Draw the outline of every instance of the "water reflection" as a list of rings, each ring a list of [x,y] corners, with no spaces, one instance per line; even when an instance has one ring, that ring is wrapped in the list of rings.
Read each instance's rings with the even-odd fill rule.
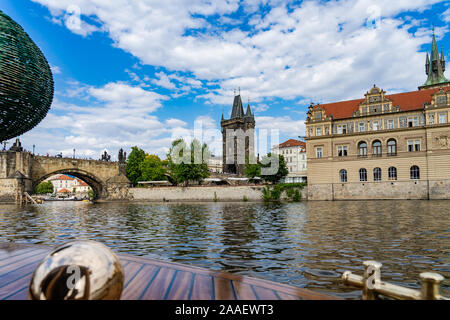
[[[11,205],[0,205],[0,241],[56,245],[75,239],[90,239],[100,241],[120,252],[153,257],[214,269],[254,276],[336,294],[351,298],[359,298],[360,292],[340,285],[340,275],[347,269],[362,274],[362,261],[375,259],[383,263],[382,273],[385,280],[415,288],[419,287],[419,273],[426,271],[437,271],[449,279],[450,273],[450,206],[448,201],[359,201],[355,202],[313,202],[293,204],[214,203],[192,204],[163,204],[109,203],[99,204],[56,202],[21,209]],[[446,279],[444,294],[449,295],[449,283]]]

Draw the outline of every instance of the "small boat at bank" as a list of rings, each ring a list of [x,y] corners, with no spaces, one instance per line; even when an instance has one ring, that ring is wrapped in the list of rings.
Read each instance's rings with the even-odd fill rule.
[[[181,264],[123,254],[117,254],[123,266],[124,272],[124,286],[121,297],[122,300],[342,300],[340,298],[305,289],[255,278],[234,274],[225,273]],[[45,246],[8,243],[0,244],[0,300],[23,300],[27,299],[28,290],[32,274],[44,257],[55,248]]]

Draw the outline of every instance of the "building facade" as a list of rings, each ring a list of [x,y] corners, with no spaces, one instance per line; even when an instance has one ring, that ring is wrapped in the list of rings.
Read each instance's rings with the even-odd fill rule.
[[[293,139],[291,139],[272,148],[272,153],[282,155],[284,158],[289,172],[287,177],[285,178],[283,182],[288,183],[301,183],[307,181],[307,161],[306,144],[305,142]]]
[[[211,156],[208,161],[208,167],[210,172],[215,173],[223,173],[223,160],[221,157]]]
[[[85,182],[77,178],[69,176],[64,174],[61,174],[50,178],[46,180],[49,181],[53,184],[54,189],[54,193],[60,193],[83,194],[87,194],[92,188]]]
[[[250,105],[248,105],[245,114],[244,111],[240,94],[234,97],[234,99],[232,111],[230,119],[225,120],[222,114],[221,124],[223,140],[223,173],[231,174],[235,174],[239,176],[244,176],[246,161],[256,161],[254,153],[254,138],[255,120],[251,110]]]
[[[445,61],[443,51],[439,57],[436,41],[433,34],[431,58],[427,55],[425,68],[428,78],[425,84],[416,91],[389,95],[383,90],[375,86],[368,91],[363,99],[310,106],[306,122],[308,173],[308,200],[382,199],[450,199],[450,81],[444,77]]]

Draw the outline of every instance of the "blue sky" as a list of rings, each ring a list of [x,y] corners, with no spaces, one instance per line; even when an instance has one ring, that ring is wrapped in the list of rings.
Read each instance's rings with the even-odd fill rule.
[[[72,155],[75,147],[79,156],[99,158],[105,148],[115,156],[121,147],[127,150],[136,145],[151,153],[163,156],[174,138],[192,135],[195,124],[204,128],[204,138],[215,154],[221,154],[220,121],[222,112],[229,117],[235,89],[240,87],[244,104],[249,100],[255,113],[257,129],[279,129],[281,141],[304,134],[305,113],[310,102],[329,102],[363,97],[365,92],[375,83],[389,93],[415,90],[427,80],[424,71],[425,53],[431,46],[431,28],[435,25],[439,48],[445,48],[446,60],[450,59],[450,39],[448,25],[450,21],[450,1],[427,0],[372,1],[366,0],[328,1],[242,0],[214,1],[207,0],[0,0],[0,8],[22,26],[43,51],[52,67],[55,80],[55,96],[51,111],[41,124],[20,138],[29,151],[35,143],[37,153]]]

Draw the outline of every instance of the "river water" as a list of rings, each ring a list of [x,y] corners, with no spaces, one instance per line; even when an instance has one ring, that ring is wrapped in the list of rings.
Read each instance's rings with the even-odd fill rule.
[[[58,245],[74,239],[87,239],[100,241],[119,252],[155,258],[276,281],[356,300],[362,296],[359,290],[342,286],[340,275],[347,270],[363,275],[363,261],[376,260],[383,263],[381,279],[413,288],[420,288],[419,273],[427,271],[437,272],[446,277],[442,293],[450,297],[450,201],[345,201],[340,202],[311,202],[280,204],[246,203],[202,203],[184,204],[114,203],[50,202],[44,204],[20,208],[13,205],[0,205],[0,242],[32,243],[50,245]]]

